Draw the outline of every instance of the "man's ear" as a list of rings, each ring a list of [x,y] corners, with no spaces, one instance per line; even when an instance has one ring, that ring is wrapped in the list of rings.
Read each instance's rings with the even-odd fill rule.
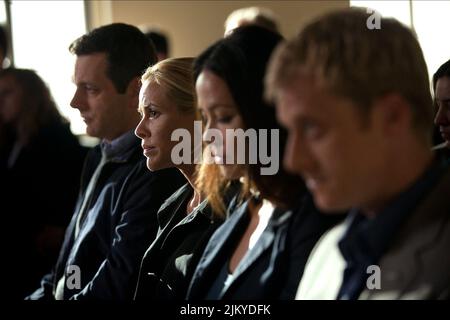
[[[412,130],[412,111],[410,103],[402,96],[397,93],[392,93],[384,95],[376,100],[374,106],[377,110],[378,116],[378,121],[380,119],[383,130],[387,135],[392,136],[399,132],[399,130]]]
[[[139,102],[139,94],[141,86],[141,82],[140,77],[136,77],[132,79],[128,85],[126,92],[127,95],[129,99],[129,107],[133,109],[137,109],[137,106]]]

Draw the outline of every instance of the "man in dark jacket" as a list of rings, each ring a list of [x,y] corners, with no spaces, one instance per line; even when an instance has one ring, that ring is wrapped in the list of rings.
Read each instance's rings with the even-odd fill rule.
[[[65,235],[65,239],[55,269],[43,278],[41,285],[28,299],[74,299],[121,300],[132,299],[141,259],[146,249],[156,235],[157,225],[156,214],[163,201],[182,185],[185,179],[174,169],[164,170],[153,173],[147,170],[138,139],[133,132],[139,121],[137,110],[140,85],[140,76],[146,67],[156,62],[155,52],[149,40],[136,27],[117,23],[98,28],[74,41],[69,49],[76,57],[74,80],[77,88],[70,105],[79,110],[87,126],[87,133],[103,141],[88,154],[82,176],[80,194],[74,214]]]
[[[413,32],[395,19],[385,18],[361,8],[350,8],[326,14],[307,26],[293,39],[285,43],[273,57],[266,80],[269,95],[276,100],[278,118],[288,128],[289,136],[283,161],[285,168],[303,176],[317,206],[325,212],[350,209],[348,218],[325,233],[313,249],[298,288],[296,299],[449,299],[450,289],[450,167],[439,154],[431,151],[431,138],[433,113],[427,67],[421,48]],[[370,28],[372,19],[379,19],[380,29]]]

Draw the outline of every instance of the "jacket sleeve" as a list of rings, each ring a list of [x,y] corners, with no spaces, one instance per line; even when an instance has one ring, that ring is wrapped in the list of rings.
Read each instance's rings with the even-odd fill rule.
[[[294,213],[294,218],[289,228],[288,235],[287,261],[285,261],[288,270],[284,273],[285,278],[283,282],[279,299],[284,300],[290,300],[294,299],[296,294],[299,283],[303,275],[304,269],[310,254],[316,243],[324,233],[338,223],[344,218],[344,214],[327,215],[320,212],[315,206],[311,195],[308,194],[304,197],[302,205],[297,212]]]
[[[174,191],[180,187],[182,181],[178,176],[179,172],[174,169],[169,169],[150,173],[142,162],[139,168],[129,180],[127,190],[124,194],[122,208],[119,221],[114,227],[114,233],[109,253],[106,258],[101,264],[95,275],[82,290],[73,295],[65,298],[77,300],[89,299],[102,300],[131,300],[135,289],[141,260],[146,250],[153,240],[157,231],[157,212],[162,204]]]
[[[25,300],[32,300],[51,301],[56,299],[54,299],[53,290],[53,283],[54,273],[52,272],[43,277],[41,281],[41,286],[35,291],[31,294],[29,296],[25,297]]]

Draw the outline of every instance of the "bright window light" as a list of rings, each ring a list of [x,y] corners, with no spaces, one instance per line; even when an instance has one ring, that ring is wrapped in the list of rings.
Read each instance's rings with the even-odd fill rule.
[[[414,28],[423,51],[427,65],[430,79],[439,66],[450,58],[450,41],[448,41],[450,26],[450,20],[448,16],[450,12],[450,1],[369,1],[357,0],[355,1],[350,1],[351,6],[364,7],[369,7],[378,11],[381,15],[395,18],[407,25]]]
[[[407,26],[411,27],[410,11],[410,2],[405,0],[397,1],[374,1],[358,0],[350,1],[350,5],[354,7],[365,7],[373,9],[380,13],[384,17],[393,17],[400,21]]]
[[[78,0],[74,1],[11,1],[11,14],[13,38],[14,57],[15,67],[33,69],[41,76],[48,85],[61,113],[71,122],[71,129],[76,134],[85,133],[85,126],[77,110],[71,108],[69,104],[75,89],[72,79],[74,64],[74,58],[68,50],[69,43],[86,32],[84,1]]]
[[[413,1],[413,21],[416,32],[424,53],[428,68],[430,78],[444,62],[450,59],[450,20],[449,16],[450,12],[450,1]]]
[[[1,1],[0,4],[0,24],[5,25],[7,21],[6,10],[5,6],[5,2],[3,1]]]

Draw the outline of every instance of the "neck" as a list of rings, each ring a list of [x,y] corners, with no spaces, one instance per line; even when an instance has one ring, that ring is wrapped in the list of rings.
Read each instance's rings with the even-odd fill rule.
[[[433,153],[428,149],[424,149],[410,153],[404,152],[396,155],[395,161],[390,162],[387,166],[390,169],[385,171],[384,176],[386,178],[385,182],[379,185],[377,198],[372,200],[371,203],[362,206],[362,212],[369,217],[375,217],[390,201],[403,192],[420,178],[431,164],[433,160]]]
[[[120,130],[116,131],[114,135],[110,137],[106,138],[102,138],[105,140],[109,143],[118,138],[124,134],[130,131],[134,131],[137,126],[139,122],[139,114],[137,114],[137,116],[133,114],[127,119],[123,119],[122,126],[121,124]]]
[[[197,178],[196,172],[195,165],[190,164],[192,165],[186,164],[188,165],[182,165],[178,167],[178,168],[185,177],[193,189],[194,190],[193,195],[187,206],[187,212],[188,214],[192,212],[194,208],[198,206],[202,201],[201,193],[199,191],[196,187],[195,182],[196,176]]]
[[[177,167],[187,180],[188,182],[194,190],[196,189],[195,184],[196,174],[195,165],[192,165],[188,164],[186,165],[181,165]]]

